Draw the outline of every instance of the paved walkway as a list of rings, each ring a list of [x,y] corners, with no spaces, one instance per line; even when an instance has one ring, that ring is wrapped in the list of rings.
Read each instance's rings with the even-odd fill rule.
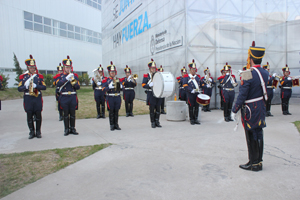
[[[57,172],[47,176],[7,196],[2,199],[28,199],[32,200],[63,199],[103,199],[120,200],[163,199],[167,200],[196,199],[300,199],[300,135],[292,122],[300,119],[300,99],[294,99],[290,106],[291,116],[282,116],[280,109],[280,105],[272,106],[272,113],[275,117],[267,118],[267,128],[264,129],[265,137],[264,170],[260,172],[242,171],[237,165],[247,162],[247,153],[245,136],[241,125],[236,132],[232,132],[236,123],[227,123],[223,121],[222,112],[214,109],[211,113],[202,113],[201,125],[191,126],[188,121],[178,122],[167,121],[164,114],[161,118],[162,128],[151,129],[149,115],[144,115],[132,117],[120,117],[119,122],[122,131],[110,131],[108,119],[82,119],[76,121],[76,127],[80,135],[63,136],[63,123],[58,121],[58,114],[55,108],[54,97],[44,97],[44,103],[42,134],[43,138],[28,140],[28,129],[26,123],[26,116],[22,106],[22,100],[3,101],[0,113],[0,153],[8,153],[90,145],[105,143],[115,144]]]

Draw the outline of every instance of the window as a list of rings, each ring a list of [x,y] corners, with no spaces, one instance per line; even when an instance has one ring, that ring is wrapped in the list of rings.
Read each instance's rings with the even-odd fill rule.
[[[80,33],[80,27],[75,26],[75,32]]]
[[[68,30],[70,31],[74,31],[74,26],[69,24],[68,25]]]
[[[24,11],[24,19],[26,20],[33,21],[33,14],[28,12]]]
[[[36,15],[34,15],[34,21],[39,23],[43,23],[42,20],[42,16]]]
[[[34,23],[34,30],[36,31],[43,32],[43,25],[36,23]]]
[[[68,38],[72,38],[73,40],[74,36],[74,33],[69,31],[68,34]]]
[[[55,20],[53,20],[53,27],[58,28],[59,28],[59,22]]]
[[[67,28],[67,24],[63,22],[60,22],[60,28],[66,30]]]
[[[24,25],[25,29],[28,29],[33,30],[33,23],[32,22],[24,21]]]
[[[80,34],[75,33],[75,39],[80,40]]]
[[[44,24],[51,26],[51,19],[47,18],[44,17]]]
[[[52,34],[51,33],[51,27],[49,26],[45,26],[44,24],[44,33]]]
[[[67,32],[63,30],[60,30],[60,36],[65,37],[67,37]]]

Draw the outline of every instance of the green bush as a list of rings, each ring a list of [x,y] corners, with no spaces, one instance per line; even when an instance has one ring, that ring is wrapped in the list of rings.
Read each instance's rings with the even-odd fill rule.
[[[82,75],[78,75],[78,77],[80,85],[84,85],[89,86],[91,81],[91,76],[90,78],[88,74],[84,74],[81,76]]]
[[[53,87],[53,75],[51,74],[46,74],[48,75],[44,74],[43,73],[44,79],[44,81],[47,87]]]
[[[7,75],[6,76],[1,73],[0,74],[1,75],[3,79],[2,83],[2,87],[1,90],[7,89],[8,87],[8,81],[10,78],[9,79],[9,74]]]

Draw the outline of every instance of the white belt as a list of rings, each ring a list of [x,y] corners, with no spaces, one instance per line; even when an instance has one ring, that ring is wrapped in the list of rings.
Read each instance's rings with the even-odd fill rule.
[[[24,95],[30,95],[29,92],[25,92],[27,93],[24,93]],[[40,94],[40,92],[37,93]]]
[[[225,90],[229,91],[233,91],[235,89],[233,88],[222,88]]]
[[[184,89],[184,87],[179,87],[179,89]]]
[[[152,89],[148,89],[145,91],[152,91]]]
[[[119,96],[121,94],[119,93],[113,93],[109,94],[106,95],[110,96]]]
[[[267,88],[273,88],[273,86],[267,86]]]
[[[281,87],[284,89],[292,89],[292,87]]]
[[[125,90],[133,90],[135,88],[125,88]]]
[[[61,94],[63,95],[67,95],[76,94],[76,92],[73,92],[70,91],[66,92],[62,92]]]
[[[97,87],[94,89],[98,90],[102,90],[102,86],[101,88]]]
[[[263,96],[260,97],[248,100],[245,101],[245,103],[252,103],[258,101],[263,100]]]

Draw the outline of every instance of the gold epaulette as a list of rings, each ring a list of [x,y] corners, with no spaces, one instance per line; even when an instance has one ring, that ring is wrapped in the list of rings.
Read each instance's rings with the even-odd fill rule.
[[[242,80],[249,80],[253,78],[251,71],[253,70],[249,69],[247,70],[242,72]]]

